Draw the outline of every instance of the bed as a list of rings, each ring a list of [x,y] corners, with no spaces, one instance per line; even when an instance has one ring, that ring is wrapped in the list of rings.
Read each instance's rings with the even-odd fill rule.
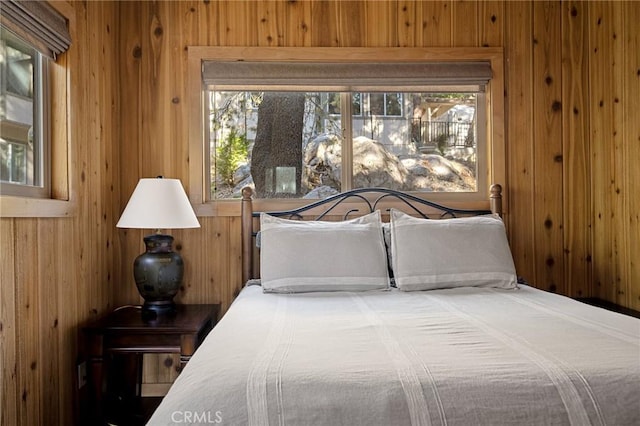
[[[200,346],[152,417],[149,424],[320,425],[640,425],[640,320],[518,283],[502,222],[500,188],[495,185],[485,209],[467,210],[448,208],[394,191],[376,189],[351,191],[296,210],[265,213],[253,211],[249,190],[243,200],[243,272],[247,283],[222,319]],[[259,244],[259,261],[253,255]]]

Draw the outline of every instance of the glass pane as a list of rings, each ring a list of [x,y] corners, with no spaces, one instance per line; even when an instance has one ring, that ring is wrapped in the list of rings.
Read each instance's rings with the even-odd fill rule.
[[[377,116],[374,111],[361,117],[353,117],[353,188],[374,187],[383,187],[407,191],[442,192],[477,192],[477,95],[473,93],[386,93],[387,113],[393,107],[395,111],[408,111],[395,117],[389,115],[385,117]],[[370,109],[375,106],[374,101],[382,101],[382,94],[373,92],[370,96]]]
[[[7,92],[29,98],[33,98],[33,56],[12,46],[6,45],[7,81]]]
[[[402,93],[386,93],[385,96],[385,115],[390,116],[402,116]]]
[[[9,182],[11,177],[11,148],[10,144],[3,140],[0,140],[0,180],[7,182]]]
[[[42,66],[39,57],[39,53],[27,43],[2,27],[1,31],[0,60],[0,67],[2,74],[0,92],[0,128],[2,136],[1,145],[1,169],[0,178],[3,182],[22,185],[35,186],[42,186],[43,159],[40,132],[41,121],[38,116],[40,98],[42,94],[38,92],[40,85],[37,84],[37,67]]]
[[[341,110],[341,106],[340,93],[336,92],[332,92],[334,93],[328,93],[328,110],[329,114],[338,115],[339,115]]]
[[[370,115],[384,115],[384,93],[370,93],[369,96],[369,111]]]
[[[254,187],[257,198],[322,198],[341,191],[341,152],[342,144],[340,116],[335,114],[340,112],[339,94],[311,92],[266,92],[218,91],[208,91],[211,164],[211,195],[213,199],[238,198],[244,185]]]
[[[352,113],[354,116],[358,116],[362,115],[362,94],[360,93],[353,93],[352,96]]]
[[[24,144],[16,143],[12,143],[5,140],[0,140],[0,155],[2,160],[1,171],[1,177],[3,181],[18,184],[26,184],[27,178],[27,165],[28,167],[27,150]]]

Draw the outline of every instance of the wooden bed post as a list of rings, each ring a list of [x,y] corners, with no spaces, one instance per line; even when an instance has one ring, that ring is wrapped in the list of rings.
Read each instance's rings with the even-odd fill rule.
[[[490,208],[493,214],[498,214],[501,218],[503,213],[502,204],[502,186],[499,184],[493,184],[490,189]]]
[[[243,187],[242,192],[241,212],[242,234],[242,272],[243,286],[249,279],[253,278],[252,273],[253,261],[252,257],[253,253],[253,246],[252,242],[253,236],[253,213],[252,200],[253,190],[249,187]]]

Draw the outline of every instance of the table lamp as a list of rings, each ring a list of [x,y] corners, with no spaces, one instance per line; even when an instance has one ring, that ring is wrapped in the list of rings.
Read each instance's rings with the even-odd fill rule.
[[[173,237],[162,233],[162,229],[198,228],[200,225],[180,181],[176,179],[166,179],[161,177],[155,178],[144,178],[139,181],[116,226],[120,228],[155,229],[156,233],[144,237],[146,252],[138,256],[134,262],[134,276],[138,290],[144,300],[143,313],[167,314],[175,310],[174,298],[181,286],[184,270],[183,258],[172,250]]]

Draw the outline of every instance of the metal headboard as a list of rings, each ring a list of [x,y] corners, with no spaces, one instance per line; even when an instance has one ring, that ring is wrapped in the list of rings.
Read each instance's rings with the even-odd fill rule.
[[[399,191],[383,188],[361,188],[340,193],[295,209],[266,212],[273,216],[295,219],[303,219],[304,213],[319,209],[321,211],[309,220],[321,220],[336,212],[338,206],[355,201],[354,206],[359,206],[360,208],[350,208],[341,215],[345,221],[352,214],[357,213],[361,215],[370,213],[378,209],[383,201],[394,200],[407,208],[409,213],[413,213],[426,219],[431,219],[417,207],[424,206],[440,212],[438,218],[468,216],[495,213],[502,216],[502,187],[497,184],[491,186],[491,193],[489,201],[490,210],[452,208]],[[257,233],[254,229],[254,218],[258,218],[262,212],[253,211],[252,199],[253,191],[250,187],[245,187],[242,191],[242,228],[243,282],[253,277],[253,252],[254,248],[253,239]],[[361,208],[366,208],[363,212]]]

